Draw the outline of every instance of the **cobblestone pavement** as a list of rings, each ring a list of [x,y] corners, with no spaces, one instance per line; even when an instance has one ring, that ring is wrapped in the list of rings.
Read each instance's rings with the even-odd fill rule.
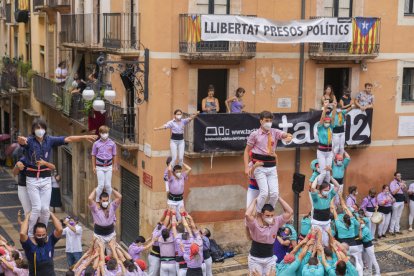
[[[404,234],[386,238],[381,240],[375,244],[377,259],[380,265],[381,271],[381,275],[414,275],[414,232],[403,231]],[[17,194],[17,187],[15,181],[8,172],[0,172],[0,232],[6,239],[15,241],[17,247],[21,249],[19,241],[19,228],[17,222],[17,212],[21,207]],[[247,255],[237,255],[233,258],[225,260],[225,263],[213,264],[213,274],[221,276],[238,276],[247,275]],[[65,240],[61,239],[56,246],[54,259],[57,276],[64,275],[67,268],[65,250]],[[88,241],[90,241],[93,233],[88,229],[84,228],[83,243],[84,251],[87,247]],[[57,217],[62,218],[67,215],[62,212],[57,212]]]

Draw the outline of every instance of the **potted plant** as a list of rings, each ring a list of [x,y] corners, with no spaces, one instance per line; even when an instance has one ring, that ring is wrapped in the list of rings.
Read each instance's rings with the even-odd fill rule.
[[[55,108],[58,110],[62,110],[63,108],[63,101],[62,97],[58,95],[55,93],[52,94],[55,104]]]

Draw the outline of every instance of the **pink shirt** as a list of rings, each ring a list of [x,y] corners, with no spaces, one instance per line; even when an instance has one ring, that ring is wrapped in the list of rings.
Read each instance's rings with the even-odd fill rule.
[[[105,140],[100,139],[95,142],[94,143],[92,149],[92,155],[96,157],[97,158],[104,160],[109,160],[113,158],[113,156],[116,156],[116,145],[112,140],[108,138],[108,139],[104,141]]]
[[[263,130],[264,129],[260,128],[251,133],[247,140],[247,145],[251,147],[252,147],[252,152],[256,154],[265,155],[269,155],[268,150],[268,132]],[[276,148],[278,140],[283,140],[282,136],[284,132],[278,129],[272,128],[268,131],[270,131],[272,139],[272,154],[276,149]]]
[[[16,268],[16,266],[13,270],[15,276],[27,276],[29,275],[29,271],[28,269]]]
[[[89,205],[93,219],[95,224],[102,226],[109,226],[113,224],[115,220],[116,216],[116,209],[120,206],[118,205],[120,204],[115,201],[110,203],[108,216],[106,216],[104,210],[98,208],[95,202],[93,204]]]
[[[184,132],[184,126],[186,125],[191,121],[189,120],[191,119],[188,118],[179,120],[174,119],[168,122],[163,126],[166,128],[170,128],[172,132],[172,133],[179,134],[183,134]]]
[[[277,234],[278,229],[289,220],[283,220],[283,215],[279,215],[279,216],[274,217],[275,224],[268,226],[260,226],[256,218],[251,222],[250,223],[246,218],[245,223],[246,225],[249,229],[250,235],[252,239],[253,240],[259,243],[270,244],[274,244]]]
[[[190,239],[190,242],[184,244],[184,253],[183,257],[187,264],[188,269],[189,268],[199,268],[201,267],[204,260],[203,255],[203,242],[201,238],[198,233],[197,233],[195,238]],[[191,245],[192,243],[196,243],[199,247],[199,254],[191,258],[190,253],[191,255],[191,249],[190,251]]]
[[[121,265],[118,264],[118,266],[116,270],[108,270],[105,265],[105,270],[104,275],[107,276],[121,276],[122,274],[122,270]]]
[[[144,248],[144,246],[140,245],[138,245],[134,242],[129,246],[128,251],[128,252],[132,259],[135,261],[141,257],[140,255]]]
[[[394,179],[390,184],[390,189],[391,193],[395,193],[393,192],[398,191],[397,194],[403,194],[402,186],[400,182],[396,179]]]
[[[184,184],[187,179],[188,179],[188,175],[184,172],[183,172],[179,180],[173,175],[169,176],[168,180],[169,188],[170,193],[175,195],[179,195],[184,193]]]
[[[174,238],[171,234],[170,236],[165,242],[162,236],[158,240],[160,248],[160,254],[161,258],[166,257],[175,257],[175,247]],[[175,261],[176,260],[172,261],[175,262]]]
[[[393,201],[393,197],[390,193],[380,192],[377,197],[378,205],[381,206],[385,206],[387,207],[392,206]]]
[[[4,270],[4,275],[7,276],[15,276],[14,272],[12,271],[14,270],[9,270],[5,264],[2,264],[2,266]],[[16,265],[14,261],[13,261],[9,261],[10,266],[11,264],[15,269]]]

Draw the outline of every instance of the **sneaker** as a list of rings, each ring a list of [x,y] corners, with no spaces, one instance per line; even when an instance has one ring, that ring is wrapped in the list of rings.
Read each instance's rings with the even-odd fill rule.
[[[413,231],[411,226],[408,230],[410,232],[412,232]]]
[[[399,235],[400,235],[404,234],[403,233],[399,231],[397,232],[395,233]]]

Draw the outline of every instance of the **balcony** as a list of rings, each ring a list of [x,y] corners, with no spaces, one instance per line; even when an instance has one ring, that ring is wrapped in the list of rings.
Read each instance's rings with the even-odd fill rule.
[[[61,15],[61,30],[59,34],[60,42],[63,46],[70,48],[76,48],[94,50],[99,51],[103,49],[100,44],[100,31],[99,26],[100,16],[97,14],[68,14],[64,15]]]
[[[13,23],[12,20],[12,8],[11,6],[13,5],[9,4],[6,4],[5,9],[5,13],[6,23]]]
[[[56,110],[62,110],[63,106],[62,97],[63,99],[64,90],[63,86],[59,86],[52,80],[39,75],[34,75],[33,82],[33,92],[36,100]]]
[[[103,47],[107,49],[110,53],[111,52],[136,55],[139,49],[138,16],[137,14],[123,13],[104,13],[103,16]]]
[[[33,9],[36,11],[43,11],[48,13],[51,12],[58,12],[62,14],[70,13],[71,5],[71,0],[33,0]]]
[[[135,131],[135,126],[136,116],[134,108],[124,108],[107,102],[105,108],[106,110],[105,115],[106,113],[105,123],[110,129],[109,136],[114,140],[120,144],[123,148],[132,149],[138,149],[138,139],[137,135]]]
[[[237,61],[254,58],[256,54],[256,43],[246,42],[213,41],[201,41],[201,15],[197,14],[180,14],[179,23],[179,51],[181,57],[187,60],[224,60]]]
[[[309,58],[320,61],[357,61],[376,58],[379,54],[380,42],[380,36],[381,18],[352,18],[353,26],[353,41],[349,43],[309,43]],[[357,26],[361,24],[361,28]]]

